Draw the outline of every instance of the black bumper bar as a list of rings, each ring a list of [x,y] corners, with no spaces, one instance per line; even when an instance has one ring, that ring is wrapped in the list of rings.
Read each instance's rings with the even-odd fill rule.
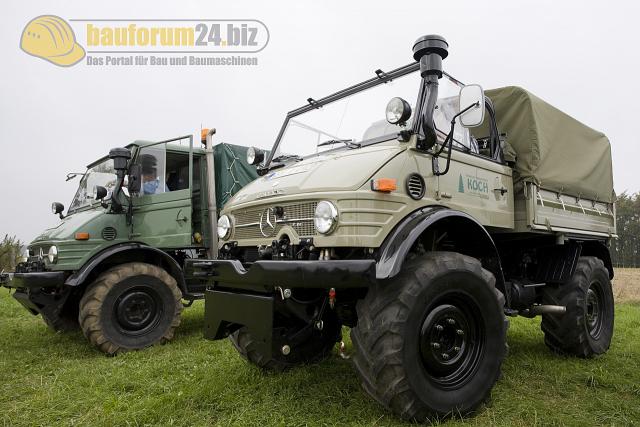
[[[263,260],[255,262],[246,269],[239,260],[199,260],[187,261],[185,268],[186,281],[196,280],[205,281],[209,284],[255,291],[271,291],[275,286],[295,288],[348,288],[367,287],[374,283],[376,277],[375,260],[333,260],[311,261],[281,261]]]
[[[50,287],[60,286],[64,284],[65,278],[65,273],[61,271],[57,271],[55,272],[41,272],[19,273],[14,273],[12,276],[5,274],[0,277],[0,285],[9,288],[29,288],[27,289]]]

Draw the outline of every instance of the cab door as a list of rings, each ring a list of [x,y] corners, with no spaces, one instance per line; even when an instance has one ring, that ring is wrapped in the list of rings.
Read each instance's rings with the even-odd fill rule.
[[[479,154],[465,153],[454,149],[452,152],[450,168],[448,173],[438,177],[438,187],[443,204],[451,208],[467,212],[487,227],[514,228],[514,206],[512,169]],[[441,170],[445,167],[446,158],[439,158]]]
[[[140,241],[153,247],[166,249],[192,247],[192,220],[191,173],[193,162],[192,151],[180,150],[164,142],[141,148],[136,156],[136,162],[140,165],[142,170],[141,189],[138,195],[132,198],[133,208],[131,240]]]

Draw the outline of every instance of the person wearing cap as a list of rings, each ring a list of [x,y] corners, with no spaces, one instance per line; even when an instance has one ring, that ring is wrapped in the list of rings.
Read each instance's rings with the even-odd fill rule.
[[[141,154],[139,161],[141,165],[142,173],[142,187],[144,195],[157,194],[160,182],[159,178],[157,174],[157,161],[156,157],[151,154]]]

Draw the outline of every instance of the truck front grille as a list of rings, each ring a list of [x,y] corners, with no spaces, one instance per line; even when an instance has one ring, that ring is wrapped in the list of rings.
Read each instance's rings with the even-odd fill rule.
[[[305,202],[307,203],[288,204],[265,206],[232,212],[234,220],[234,230],[233,239],[237,240],[250,239],[261,239],[275,237],[283,227],[288,226],[292,228],[300,237],[308,237],[316,234],[313,219],[317,202]],[[282,214],[278,216],[280,209]]]

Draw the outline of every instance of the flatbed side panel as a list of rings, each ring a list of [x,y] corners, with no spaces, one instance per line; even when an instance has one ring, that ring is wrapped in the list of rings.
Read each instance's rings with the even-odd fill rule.
[[[516,203],[518,228],[522,227],[526,217],[526,229],[533,230],[565,233],[574,231],[579,234],[591,234],[601,237],[614,237],[616,233],[615,224],[615,209],[614,204],[566,195],[539,187],[531,183],[526,183],[524,189],[524,194],[520,194]]]

